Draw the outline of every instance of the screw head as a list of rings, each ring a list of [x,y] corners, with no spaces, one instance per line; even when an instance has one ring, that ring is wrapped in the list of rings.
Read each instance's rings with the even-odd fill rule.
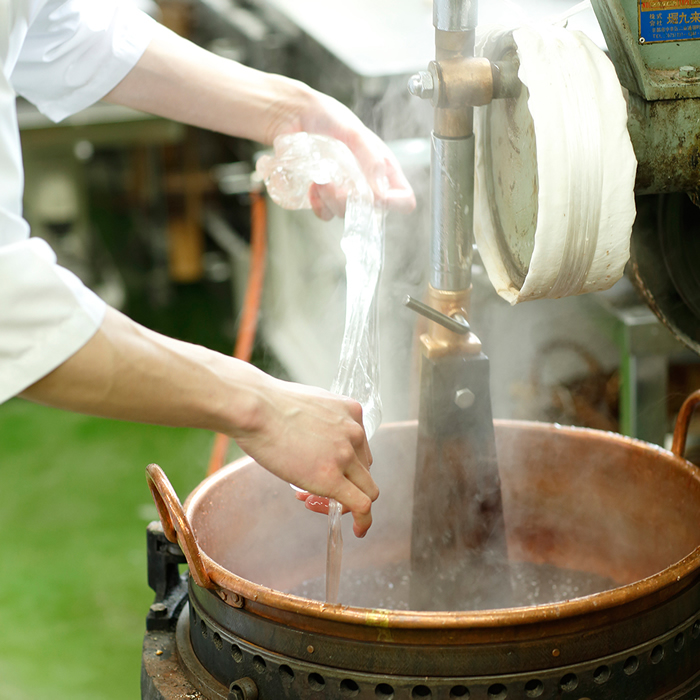
[[[168,611],[166,605],[162,603],[155,603],[150,606],[150,610],[154,617],[159,618],[165,617]]]
[[[681,66],[679,69],[679,74],[681,78],[696,78],[698,71],[695,66]]]
[[[409,78],[408,85],[408,89],[411,94],[422,99],[429,99],[433,96],[434,88],[434,81],[431,73],[427,71],[420,71]]]
[[[474,404],[475,400],[475,395],[470,389],[466,388],[465,389],[459,390],[455,393],[455,403],[459,408],[464,409],[470,408]]]

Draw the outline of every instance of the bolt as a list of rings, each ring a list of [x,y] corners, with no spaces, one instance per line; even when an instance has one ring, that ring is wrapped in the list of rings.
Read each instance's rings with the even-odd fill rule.
[[[697,68],[694,66],[681,66],[679,69],[679,74],[682,79],[691,79],[697,77]]]
[[[420,71],[409,78],[408,85],[408,89],[411,94],[422,99],[428,99],[432,98],[434,90],[434,82],[431,73],[427,71]]]
[[[166,616],[168,612],[166,605],[162,603],[155,603],[150,606],[151,612],[155,618],[162,618]]]
[[[227,700],[258,700],[259,695],[257,686],[253,680],[247,677],[245,677],[231,683],[229,689]]]
[[[475,395],[471,390],[467,389],[463,389],[456,392],[454,401],[457,406],[462,409],[466,409],[470,407],[474,404],[475,400]]]

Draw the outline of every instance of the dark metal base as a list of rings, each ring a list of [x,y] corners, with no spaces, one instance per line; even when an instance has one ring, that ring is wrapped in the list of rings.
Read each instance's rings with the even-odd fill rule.
[[[167,631],[148,631],[144,639],[141,675],[141,684],[142,700],[230,700],[229,690],[216,680],[200,663],[193,651],[190,641],[189,610],[185,605],[175,628]],[[238,700],[234,695],[232,700]]]
[[[177,651],[175,631],[157,631],[146,633],[144,640],[141,673],[141,700],[192,700],[203,698],[202,694],[191,685],[185,676],[181,661]]]
[[[566,697],[595,700],[698,700],[700,696],[700,638],[692,636],[692,627],[684,637],[698,665],[698,672],[685,683],[669,692],[655,695],[653,685],[644,685],[664,670],[680,641],[678,634],[651,649],[631,649],[624,657],[601,659],[585,668],[551,670],[527,675],[472,678],[434,678],[361,674],[282,657],[229,635],[222,636],[222,631],[199,619],[194,630],[195,637],[211,639],[218,654],[232,659],[232,673],[238,679],[251,678],[257,687],[259,700],[326,698],[341,700],[345,698],[367,698],[389,700],[470,698],[474,700],[526,700],[530,698],[552,699]],[[190,638],[190,624],[193,617],[186,605],[180,616],[176,630],[147,632],[144,640],[141,678],[142,700],[244,700],[248,696],[233,694],[203,667],[194,652]]]
[[[483,700],[527,700],[531,698],[550,700],[567,697],[577,700],[696,700],[700,697],[700,622],[696,620],[659,638],[629,649],[623,653],[603,657],[569,667],[544,669],[536,672],[463,677],[435,677],[373,674],[311,663],[273,653],[233,635],[205,616],[201,617],[191,609],[190,620],[193,630],[192,643],[200,656],[215,675],[225,666],[230,674],[220,679],[226,682],[242,676],[253,678],[258,687],[261,700],[324,698],[410,699],[423,698],[446,700],[453,698],[467,698]],[[674,678],[687,679],[675,688],[669,680]],[[696,667],[689,678],[686,669]]]

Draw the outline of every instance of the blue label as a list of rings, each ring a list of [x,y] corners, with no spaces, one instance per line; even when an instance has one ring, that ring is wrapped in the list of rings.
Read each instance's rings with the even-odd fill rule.
[[[700,2],[696,0],[644,0],[639,2],[639,31],[640,43],[669,42],[700,39]]]

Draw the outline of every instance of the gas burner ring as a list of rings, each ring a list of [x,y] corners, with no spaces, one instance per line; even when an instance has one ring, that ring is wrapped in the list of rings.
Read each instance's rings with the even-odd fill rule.
[[[546,699],[564,696],[590,699],[614,697],[641,699],[649,697],[662,698],[658,693],[665,685],[664,679],[686,677],[700,655],[700,618],[696,615],[681,625],[662,635],[619,653],[568,666],[525,673],[466,677],[425,677],[363,673],[299,660],[261,648],[229,632],[212,620],[200,617],[191,604],[182,613],[178,626],[178,649],[184,644],[189,648],[181,657],[187,662],[191,654],[197,658],[196,669],[190,669],[190,679],[202,681],[204,667],[197,656],[201,656],[208,669],[206,687],[210,689],[214,683],[222,689],[242,678],[253,679],[262,698],[348,698],[390,700],[405,698],[419,700],[435,698],[457,699],[512,700]],[[696,674],[691,682],[700,681],[700,674]],[[560,650],[552,649],[554,657]]]

